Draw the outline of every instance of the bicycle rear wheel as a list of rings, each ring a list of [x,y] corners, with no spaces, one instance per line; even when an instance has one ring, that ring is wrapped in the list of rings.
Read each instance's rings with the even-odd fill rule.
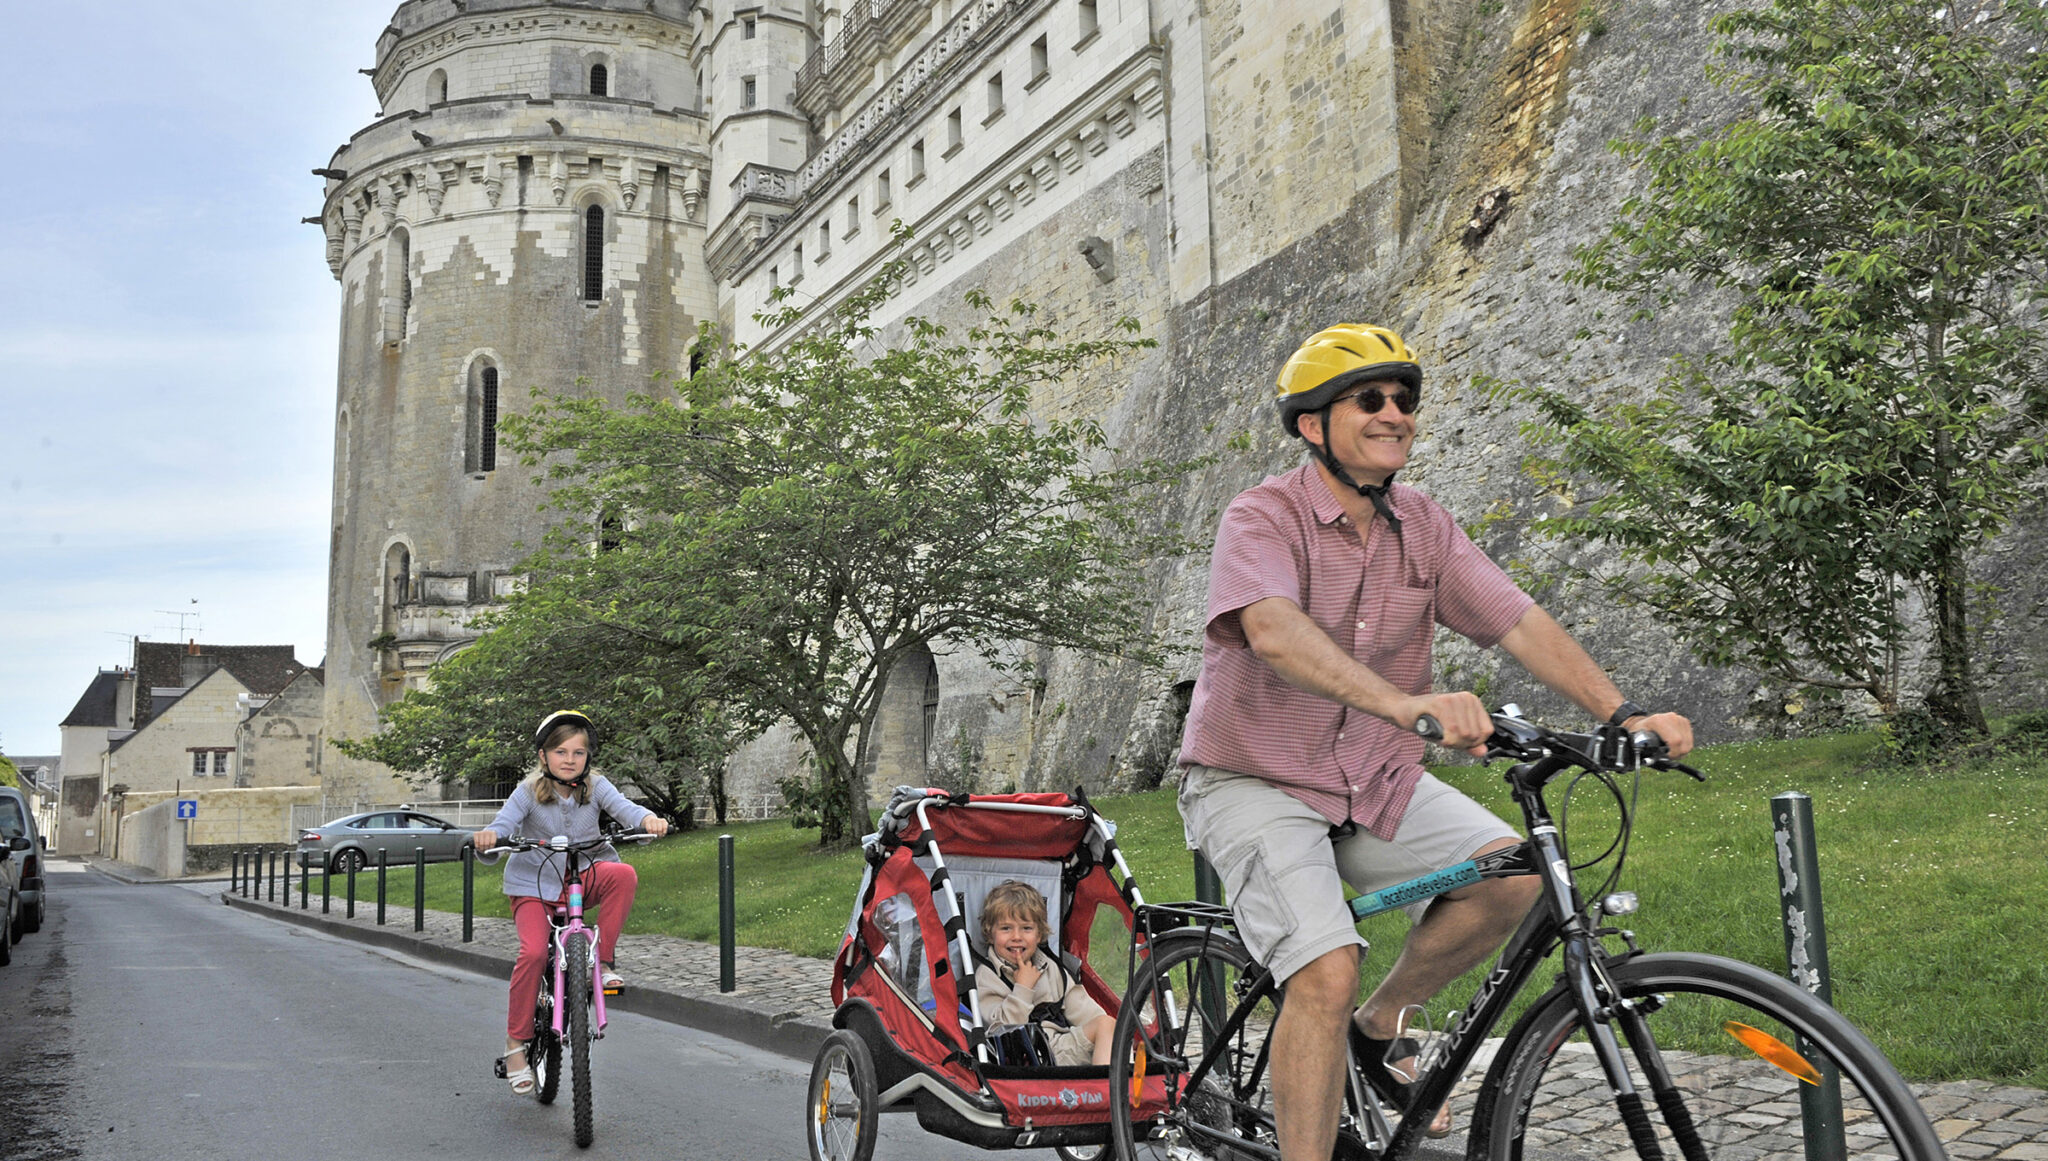
[[[1838,1124],[1849,1157],[1941,1161],[1945,1155],[1923,1110],[1884,1056],[1838,1013],[1793,984],[1749,965],[1716,957],[1664,953],[1610,964],[1615,983],[1638,1010],[1614,1024],[1643,1102],[1643,1120],[1663,1157],[1683,1161],[1806,1161],[1809,1146],[1829,1137],[1825,1074],[1839,1076]],[[1502,1161],[1557,1161],[1624,1156],[1633,1150],[1626,1115],[1610,1090],[1570,997],[1558,988],[1544,997],[1514,1026],[1488,1072],[1474,1120],[1472,1156]]]
[[[1111,1144],[1124,1161],[1173,1158],[1218,1161],[1264,1161],[1278,1157],[1272,1110],[1268,1038],[1280,1008],[1281,994],[1234,935],[1210,929],[1189,929],[1157,938],[1122,1001],[1114,1033],[1111,1069]],[[1157,1077],[1164,1083],[1165,1107],[1149,1114],[1134,1110],[1133,1080]],[[1206,1075],[1189,1083],[1204,1058],[1213,1060]]]
[[[573,1116],[576,1144],[586,1148],[594,1138],[592,1081],[590,1073],[589,1000],[593,979],[587,936],[577,932],[565,938],[565,967],[564,971],[565,1035],[568,1045],[573,1086]]]
[[[553,1029],[553,1005],[555,1001],[552,989],[553,964],[551,959],[543,967],[540,987],[537,996],[533,1035],[528,1042],[527,1059],[536,1076],[535,1098],[543,1105],[552,1104],[558,1093],[561,1068],[561,1039]]]

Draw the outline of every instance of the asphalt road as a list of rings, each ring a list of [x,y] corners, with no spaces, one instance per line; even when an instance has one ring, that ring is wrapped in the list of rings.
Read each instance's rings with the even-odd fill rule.
[[[501,1045],[505,984],[227,908],[218,902],[219,885],[126,885],[62,859],[51,863],[48,919],[15,947],[14,964],[0,969],[0,1159],[24,1161],[282,1157],[300,1161],[427,1155],[438,1160],[560,1157],[773,1159],[806,1157],[801,1121],[809,1064],[693,1030],[621,1012],[593,1051],[598,1139],[588,1152],[573,1145],[567,1088],[552,1108],[515,1096],[491,1072],[491,1053]],[[982,1151],[924,1133],[909,1116],[885,1116],[875,1155],[887,1161],[980,1156]],[[1049,1159],[1050,1150],[1013,1155]]]

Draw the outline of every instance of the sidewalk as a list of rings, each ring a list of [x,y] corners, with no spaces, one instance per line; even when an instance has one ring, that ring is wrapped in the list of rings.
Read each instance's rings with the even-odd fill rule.
[[[632,934],[619,941],[618,965],[630,988],[611,1003],[618,1008],[722,1035],[802,1060],[809,1060],[831,1027],[830,962],[770,949],[740,947],[735,950],[735,992],[718,992],[719,952],[718,946],[661,935]],[[342,899],[334,898],[331,913],[322,915],[317,896],[301,911],[294,895],[289,906],[234,895],[222,890],[224,904],[487,975],[508,976],[518,940],[509,919],[476,919],[473,942],[462,943],[460,915],[426,911],[424,931],[414,933],[411,907],[388,907],[385,927],[375,925],[375,902],[358,900],[356,918],[346,918]],[[1975,1081],[1912,1085],[1952,1157],[1960,1161],[2048,1161],[2048,1091]],[[1796,1106],[1759,1089],[1758,1104],[1748,1114],[1760,1121],[1797,1115]],[[92,859],[92,867],[127,882],[161,881],[148,870]],[[1479,1080],[1476,1068],[1453,1098],[1460,1126],[1470,1125],[1470,1102]]]

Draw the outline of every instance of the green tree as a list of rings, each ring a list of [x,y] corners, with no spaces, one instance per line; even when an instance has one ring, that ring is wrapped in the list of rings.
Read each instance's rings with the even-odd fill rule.
[[[557,535],[535,565],[590,622],[702,662],[709,687],[795,726],[813,752],[810,792],[827,846],[853,843],[870,818],[862,770],[888,673],[919,647],[971,649],[1000,670],[1015,668],[1019,642],[1152,662],[1161,657],[1140,573],[1149,560],[1187,547],[1179,534],[1147,529],[1150,499],[1192,465],[1126,461],[1109,448],[1099,426],[1046,408],[1058,388],[1149,342],[1127,321],[1108,339],[1063,341],[1023,303],[998,310],[980,293],[967,300],[982,320],[956,340],[940,325],[916,316],[896,323],[886,344],[872,319],[900,277],[901,263],[839,307],[810,319],[783,298],[760,322],[795,337],[773,349],[724,349],[691,379],[662,384],[620,408],[592,399],[550,398],[504,425],[506,445],[550,469],[552,505],[568,514],[599,514],[618,550],[593,554],[577,534]]]
[[[0,786],[5,786],[19,788],[20,784],[18,769],[13,762],[4,755],[0,755]]]
[[[1576,393],[1539,386],[1515,391],[1538,405],[1539,477],[1589,485],[1584,506],[1538,526],[1560,536],[1606,542],[1642,568],[1609,583],[1680,631],[1704,661],[1751,666],[1795,685],[1865,690],[1889,712],[1899,703],[1900,658],[1923,632],[1938,666],[1927,708],[1950,728],[1985,730],[1974,677],[1969,557],[2039,491],[2048,445],[2048,405],[2037,304],[2048,248],[2048,72],[2042,7],[2029,4],[1945,5],[1916,0],[1777,0],[1719,17],[1716,82],[1754,100],[1753,110],[1713,133],[1616,143],[1649,177],[1605,237],[1580,251],[1574,281],[1619,292],[1640,322],[1710,288],[1734,304],[1724,345],[1672,361],[1649,401],[1594,414]],[[1914,591],[1924,599],[1926,628],[1901,608]]]
[[[335,742],[340,750],[355,757],[381,762],[418,780],[513,782],[537,769],[531,732],[546,714],[569,707],[588,713],[599,728],[594,766],[636,799],[675,823],[689,825],[694,800],[706,796],[718,821],[725,821],[724,761],[749,731],[743,714],[704,694],[703,668],[678,651],[594,620],[562,592],[569,583],[560,577],[541,582],[477,624],[485,633],[476,643],[433,668],[430,687],[409,693],[383,710],[378,734]]]

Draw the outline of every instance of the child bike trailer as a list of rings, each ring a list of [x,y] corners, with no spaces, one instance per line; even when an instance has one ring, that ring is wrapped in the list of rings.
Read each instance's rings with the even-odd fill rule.
[[[1122,982],[1144,954],[1132,945],[1132,908],[1143,901],[1114,840],[1115,824],[1095,813],[1082,792],[968,795],[936,789],[900,787],[888,801],[878,832],[864,840],[866,868],[833,972],[834,1026],[813,1063],[805,1130],[813,1161],[869,1161],[880,1113],[914,1112],[922,1129],[984,1148],[1053,1148],[1070,1161],[1107,1156],[1111,1099],[1106,1067],[1042,1064],[1032,1026],[990,1033],[975,992],[975,964],[988,961],[980,932],[980,905],[992,887],[1011,879],[1034,886],[1046,901],[1050,928],[1043,945],[1111,1017],[1116,1016]],[[1141,1119],[1164,1105],[1162,1082],[1155,1074],[1127,1095]]]

